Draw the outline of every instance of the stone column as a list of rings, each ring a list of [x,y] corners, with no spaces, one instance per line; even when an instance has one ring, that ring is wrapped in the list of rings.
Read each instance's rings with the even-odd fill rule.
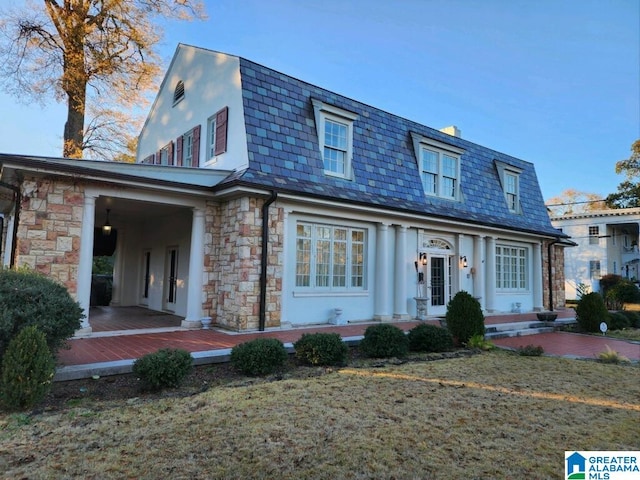
[[[182,322],[182,327],[190,329],[199,329],[202,325],[202,295],[203,287],[204,243],[205,217],[203,209],[193,208],[193,214],[189,264],[186,318]]]
[[[487,312],[491,312],[495,311],[496,278],[496,241],[495,237],[488,236],[486,239],[486,284],[485,288],[486,294],[486,301],[485,305]]]
[[[95,217],[95,205],[96,197],[85,194],[84,201],[81,232],[81,237],[77,284],[77,299],[85,315],[80,329],[75,334],[89,334],[92,330],[89,321],[91,286],[91,280],[93,260],[94,233]]]
[[[541,257],[542,252],[540,242],[533,243],[533,257],[532,261],[533,275],[532,274],[533,282],[532,288],[533,294],[533,311],[541,311],[544,309],[543,302],[543,294],[542,255]]]
[[[474,235],[473,240],[473,262],[472,266],[473,272],[473,295],[480,303],[482,309],[485,309],[486,296],[485,287],[485,276],[486,274],[485,269],[484,254],[485,248],[484,241],[484,237],[478,235]]]
[[[399,224],[396,228],[395,273],[394,291],[395,295],[394,300],[394,319],[408,319],[409,315],[407,309],[407,269],[406,265],[407,259],[407,247],[406,243],[407,233],[407,227]]]
[[[387,321],[392,319],[389,290],[390,290],[390,277],[389,225],[380,223],[377,229],[376,262],[375,283],[375,301],[374,320]]]

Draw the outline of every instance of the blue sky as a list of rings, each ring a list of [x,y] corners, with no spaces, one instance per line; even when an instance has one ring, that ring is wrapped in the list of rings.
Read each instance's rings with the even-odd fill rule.
[[[294,0],[206,0],[208,21],[167,24],[161,52],[167,63],[179,42],[241,56],[295,77],[434,128],[457,125],[465,139],[534,163],[545,199],[571,188],[604,196],[615,191],[624,177],[614,174],[615,161],[629,157],[631,144],[640,137],[640,2],[634,0]],[[25,106],[0,93],[0,152],[60,156],[65,105]]]

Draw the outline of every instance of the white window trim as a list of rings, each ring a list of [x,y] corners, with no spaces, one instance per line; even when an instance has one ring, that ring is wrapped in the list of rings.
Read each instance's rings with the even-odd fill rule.
[[[214,154],[215,150],[215,138],[216,118],[215,114],[208,118],[207,123],[207,138],[206,149],[207,155],[206,162],[214,162],[216,155]]]
[[[531,261],[532,255],[531,249],[527,246],[519,244],[503,243],[497,243],[496,248],[494,252],[496,268],[496,277],[494,280],[494,284],[497,292],[504,293],[508,292],[513,293],[525,293],[531,291],[531,281],[532,265]],[[498,265],[499,263],[497,259],[498,255],[498,248],[502,249],[509,248],[513,248],[524,251],[525,255],[524,274],[525,288],[518,287],[514,288],[511,285],[510,287],[498,286],[498,280],[497,276],[504,274],[504,264],[500,263],[502,270],[499,272]],[[504,258],[503,253],[500,257]]]
[[[189,167],[193,166],[193,143],[194,135],[193,129],[183,135],[182,154],[182,167]],[[187,140],[190,138],[191,143],[190,148],[190,156],[187,156]]]
[[[352,169],[353,147],[353,123],[360,117],[354,113],[312,98],[317,134],[318,132],[318,141],[321,157],[324,163],[324,154],[325,146],[324,142],[325,136],[325,120],[329,120],[338,123],[346,125],[347,129],[347,148],[344,169],[343,173],[324,170],[326,175],[334,176],[351,180],[353,177]]]
[[[422,149],[434,151],[438,154],[437,191],[436,193],[424,190],[424,184],[423,188],[425,195],[455,201],[461,201],[462,197],[461,192],[461,156],[465,153],[464,149],[411,132],[418,169],[420,176],[422,171]],[[453,196],[445,195],[443,191],[443,164],[442,157],[443,153],[456,159],[456,181],[455,190]],[[422,184],[422,178],[420,180]]]
[[[495,162],[498,172],[506,204],[510,212],[520,214],[522,213],[521,204],[521,198],[520,177],[522,173],[522,169],[502,162],[495,159]],[[507,184],[506,179],[508,173],[516,178],[516,196],[515,209],[512,209],[509,204],[508,193],[506,189]]]
[[[368,295],[368,284],[367,282],[369,238],[369,233],[367,228],[360,226],[349,226],[337,223],[336,224],[319,222],[311,220],[304,220],[300,219],[294,223],[295,227],[294,235],[295,239],[294,250],[295,248],[297,259],[297,248],[298,238],[297,229],[298,225],[302,224],[310,226],[314,232],[317,227],[324,227],[344,229],[349,232],[347,243],[346,282],[346,286],[335,286],[331,285],[334,275],[333,273],[328,276],[330,285],[326,286],[316,286],[316,267],[315,260],[317,252],[317,237],[312,232],[311,241],[311,262],[309,271],[310,281],[309,286],[297,285],[297,263],[294,261],[293,282],[295,289],[293,293],[294,296],[317,296],[332,295],[359,296]],[[363,246],[363,265],[362,280],[363,284],[360,286],[351,286],[352,275],[349,270],[354,265],[352,255],[352,245],[350,233],[355,230],[362,231],[364,235]],[[331,249],[336,241],[332,234],[331,241]]]

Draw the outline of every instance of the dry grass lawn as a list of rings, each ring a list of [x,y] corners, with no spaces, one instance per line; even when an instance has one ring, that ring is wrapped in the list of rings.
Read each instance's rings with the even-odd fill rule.
[[[242,479],[253,478],[276,479],[563,479],[564,450],[640,450],[640,367],[542,357],[522,357],[506,352],[494,352],[463,358],[371,368],[344,368],[320,377],[218,387],[188,398],[87,406],[31,416],[0,415],[0,475],[12,479]]]

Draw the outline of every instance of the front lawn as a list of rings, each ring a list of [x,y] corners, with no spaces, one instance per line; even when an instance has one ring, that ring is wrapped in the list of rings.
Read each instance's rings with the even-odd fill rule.
[[[115,403],[93,403],[37,415],[0,414],[0,471],[8,478],[51,479],[73,478],[94,479],[125,478],[148,479],[243,479],[252,478],[305,479],[382,478],[411,479],[508,478],[563,479],[565,450],[640,450],[640,367],[544,357],[522,357],[505,351],[436,361],[337,369],[316,377],[260,381],[244,378],[186,398],[166,398],[150,401],[132,399]]]

